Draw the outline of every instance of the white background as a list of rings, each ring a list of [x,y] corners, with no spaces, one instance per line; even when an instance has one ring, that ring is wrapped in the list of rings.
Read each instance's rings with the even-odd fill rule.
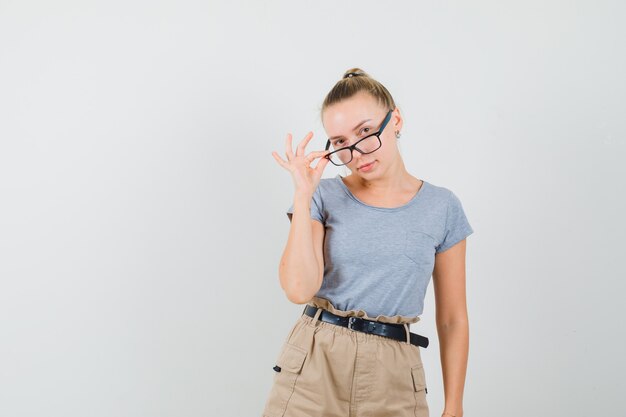
[[[260,416],[270,386],[277,352],[303,307],[289,302],[280,289],[277,270],[290,225],[285,212],[293,198],[293,180],[270,156],[275,149],[283,155],[286,132],[293,132],[296,145],[311,129],[315,134],[308,150],[323,149],[326,136],[318,115],[324,96],[346,70],[357,65],[389,88],[406,120],[400,148],[410,174],[456,192],[475,231],[466,244],[470,347],[464,406],[466,416],[565,416],[616,415],[623,410],[625,321],[622,315],[625,281],[626,86],[626,7],[621,1],[389,1],[244,2],[186,1],[0,1],[0,416]],[[430,337],[431,344],[423,353],[432,417],[444,410],[431,284],[422,318],[411,330]],[[339,173],[329,165],[323,177]]]

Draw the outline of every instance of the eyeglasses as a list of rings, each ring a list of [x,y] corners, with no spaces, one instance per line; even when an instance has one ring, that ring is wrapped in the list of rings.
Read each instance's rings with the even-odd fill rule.
[[[350,163],[353,158],[353,150],[355,149],[362,154],[368,154],[374,152],[382,146],[380,136],[388,123],[391,117],[393,110],[389,110],[378,131],[359,140],[357,142],[350,146],[338,149],[324,156],[324,158],[329,159],[335,166],[341,166]],[[331,140],[329,139],[326,145],[325,150],[329,149],[331,145]]]

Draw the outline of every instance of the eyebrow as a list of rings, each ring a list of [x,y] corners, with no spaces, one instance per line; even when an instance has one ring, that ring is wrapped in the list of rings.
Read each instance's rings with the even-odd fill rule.
[[[353,131],[357,129],[362,125],[367,122],[373,120],[371,119],[366,119],[362,121],[356,126],[352,129]],[[340,135],[339,136],[335,136],[328,139],[331,140],[331,141],[337,139],[344,138],[344,136]]]

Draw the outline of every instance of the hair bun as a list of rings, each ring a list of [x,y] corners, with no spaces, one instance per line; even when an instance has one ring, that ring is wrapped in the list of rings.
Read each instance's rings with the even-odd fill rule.
[[[355,76],[360,76],[364,74],[353,72],[349,72],[345,74],[343,78],[347,78]]]
[[[322,122],[323,123],[324,114],[328,107],[352,97],[359,92],[364,92],[374,99],[381,109],[392,110],[397,107],[389,91],[369,74],[361,68],[357,67],[349,67],[343,72],[338,80],[332,88],[326,95],[323,102],[321,110]]]
[[[348,78],[350,78],[358,76],[364,77],[368,77],[368,74],[360,68],[358,67],[353,67],[348,69],[348,70],[344,72],[343,79]]]

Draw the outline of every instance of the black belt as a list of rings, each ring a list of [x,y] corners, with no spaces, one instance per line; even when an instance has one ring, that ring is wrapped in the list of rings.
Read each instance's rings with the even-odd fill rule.
[[[337,325],[358,331],[390,338],[401,341],[406,341],[406,331],[403,324],[392,324],[369,320],[357,317],[344,317],[333,314],[326,310],[322,309],[319,318],[321,321]],[[410,342],[414,345],[426,348],[429,342],[428,338],[424,336],[410,332]],[[318,307],[307,305],[302,313],[314,318]]]

